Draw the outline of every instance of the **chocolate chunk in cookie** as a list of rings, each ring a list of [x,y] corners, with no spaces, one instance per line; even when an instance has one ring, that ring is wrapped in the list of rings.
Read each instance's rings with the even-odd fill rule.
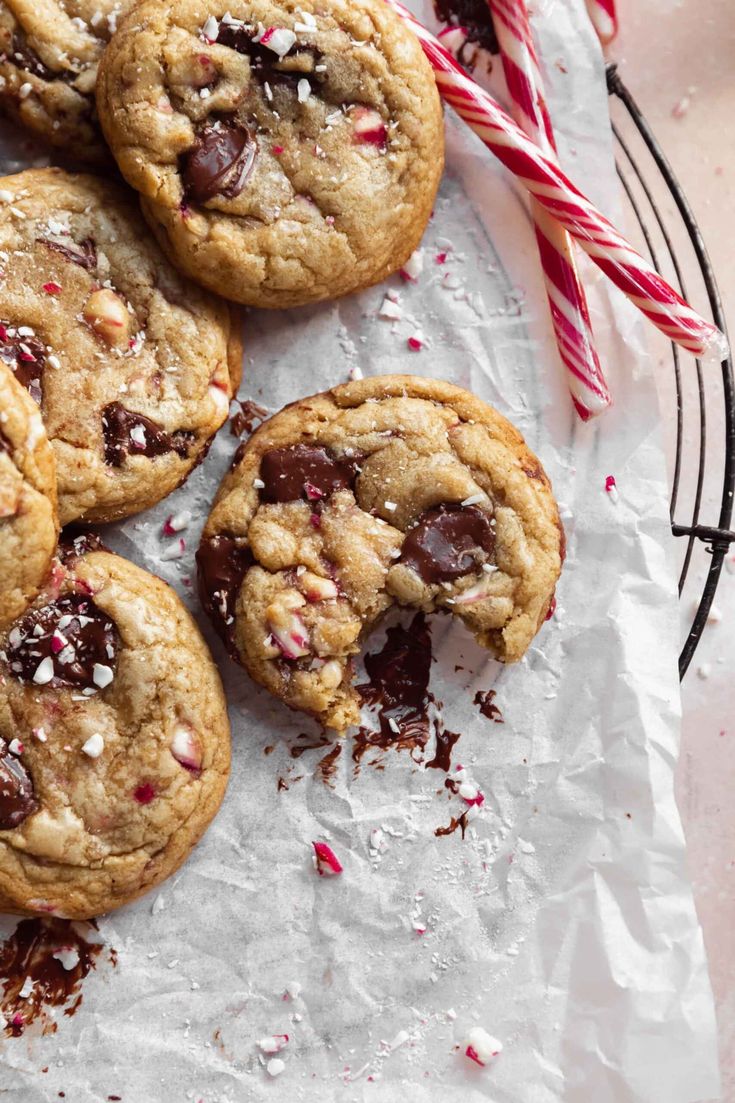
[[[39,685],[72,686],[92,692],[105,688],[113,679],[120,642],[115,623],[85,594],[69,594],[44,605],[36,606],[14,625],[8,635],[4,655],[10,671],[18,680]]]

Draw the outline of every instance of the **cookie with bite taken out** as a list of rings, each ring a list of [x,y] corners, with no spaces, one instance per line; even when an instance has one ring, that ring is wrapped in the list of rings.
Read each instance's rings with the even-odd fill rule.
[[[166,253],[193,279],[235,301],[262,307],[289,307],[343,295],[380,281],[403,264],[419,243],[433,206],[444,160],[442,112],[433,74],[417,39],[382,0],[234,0],[226,5],[209,0],[143,0],[120,25],[101,62],[97,91],[98,109],[106,137],[125,179],[140,193],[144,213]]]
[[[312,714],[326,726],[340,731],[359,720],[359,697],[352,684],[352,659],[382,615],[394,604],[456,615],[491,654],[505,663],[520,660],[549,612],[564,555],[564,535],[548,478],[517,430],[497,411],[463,389],[441,381],[398,375],[363,379],[296,402],[263,423],[237,453],[231,471],[225,476],[206,524],[197,556],[201,600],[231,653],[255,679],[290,706]]]

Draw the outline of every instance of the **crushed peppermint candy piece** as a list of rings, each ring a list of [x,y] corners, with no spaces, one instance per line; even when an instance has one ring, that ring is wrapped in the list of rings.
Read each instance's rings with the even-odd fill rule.
[[[45,743],[47,740],[47,736],[43,727],[33,728],[32,730],[34,737],[40,742]]]
[[[353,134],[355,143],[361,144],[374,145],[384,149],[387,142],[387,127],[381,115],[375,109],[364,106],[357,106],[352,113],[354,124]]]
[[[461,501],[461,506],[466,507],[479,504],[485,501],[486,496],[482,493],[477,493],[472,495],[471,495]]]
[[[416,333],[408,337],[407,342],[409,348],[413,351],[420,351],[424,346],[424,341],[423,336],[418,330]]]
[[[395,302],[386,295],[382,303],[378,313],[381,318],[385,318],[391,320],[397,320],[401,319],[403,312],[399,304]]]
[[[168,546],[159,556],[159,560],[164,561],[168,561],[181,558],[185,553],[186,547],[186,543],[183,538],[179,538],[176,542]]]
[[[112,682],[114,677],[114,672],[112,668],[104,664],[95,663],[93,666],[92,678],[95,685],[100,689],[104,688]]]
[[[343,873],[343,867],[329,845],[322,842],[313,841],[312,844],[315,854],[315,866],[320,876],[333,876]]]
[[[50,295],[57,295],[61,293],[62,289],[61,285],[52,281],[50,281],[43,284],[42,288],[44,292]]]
[[[201,768],[203,753],[201,743],[196,733],[188,726],[181,724],[175,728],[170,744],[170,749],[173,756],[184,768],[194,773],[198,773]]]
[[[401,276],[405,281],[416,282],[424,267],[424,257],[422,249],[417,249],[411,255],[399,271]]]
[[[271,50],[281,58],[285,56],[297,40],[296,34],[292,31],[286,28],[278,27],[269,27],[263,33],[259,40],[260,44]]]
[[[24,750],[24,745],[19,739],[15,738],[9,742],[8,748],[11,753],[15,755],[21,755]]]
[[[287,984],[285,988],[285,995],[289,997],[290,999],[295,1000],[299,997],[303,987],[301,983],[296,981],[292,981]]]
[[[480,1066],[485,1066],[502,1051],[503,1047],[501,1042],[487,1033],[482,1027],[475,1027],[470,1030],[466,1040],[465,1055]]]
[[[268,1073],[271,1077],[275,1077],[281,1074],[285,1069],[285,1063],[279,1058],[273,1058],[268,1061],[266,1068]]]
[[[26,976],[22,986],[18,993],[18,997],[22,999],[27,999],[31,994],[33,990],[34,984],[33,980],[30,976]]]
[[[309,82],[306,78],[301,78],[297,84],[297,97],[299,102],[302,103],[306,102],[309,98],[311,94],[311,86]]]
[[[216,42],[219,34],[219,24],[217,20],[214,16],[210,15],[205,22],[202,28],[201,33],[203,39],[210,44]]]
[[[279,1052],[289,1043],[289,1035],[285,1034],[276,1034],[259,1039],[256,1043],[263,1053],[270,1054],[274,1054]]]
[[[82,746],[82,751],[89,757],[93,759],[99,758],[104,749],[104,741],[103,736],[99,733],[95,733],[88,738]]]
[[[484,803],[485,798],[479,787],[472,782],[468,781],[464,781],[460,784],[458,795],[470,806],[475,805],[479,807]]]
[[[384,837],[384,832],[379,826],[370,830],[369,845],[372,850],[378,852],[385,848]]]
[[[172,535],[187,528],[192,518],[192,513],[188,510],[184,510],[169,516],[162,527],[162,533],[165,535]]]
[[[54,670],[52,658],[48,655],[40,662],[33,675],[33,683],[39,685],[44,685],[49,683],[54,677]]]
[[[140,448],[145,448],[147,444],[145,428],[142,424],[132,426],[129,431],[129,437],[133,444]]]
[[[611,501],[615,503],[619,502],[619,494],[614,476],[608,475],[605,480],[605,490],[609,496]]]
[[[61,946],[51,956],[60,963],[65,971],[70,971],[78,965],[80,960],[80,956],[78,950],[72,946]]]

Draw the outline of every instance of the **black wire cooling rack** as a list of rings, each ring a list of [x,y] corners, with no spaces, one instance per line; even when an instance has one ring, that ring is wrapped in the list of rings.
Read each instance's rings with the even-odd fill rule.
[[[685,675],[711,611],[724,560],[735,537],[731,530],[735,476],[735,402],[732,355],[718,369],[694,359],[673,344],[663,353],[672,368],[658,373],[663,410],[675,403],[676,431],[670,446],[671,497],[670,506],[672,533],[677,539],[679,589],[686,632],[679,658],[680,679]],[[637,104],[620,77],[615,64],[608,65],[607,78],[618,173],[644,246],[654,266],[698,308],[707,300],[712,319],[726,333],[725,318],[715,276],[696,220],[674,173]]]

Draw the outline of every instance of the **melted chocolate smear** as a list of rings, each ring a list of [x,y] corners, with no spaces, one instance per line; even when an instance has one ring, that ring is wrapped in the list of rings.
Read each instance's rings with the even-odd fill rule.
[[[478,706],[481,713],[489,719],[497,723],[504,723],[504,719],[501,710],[494,702],[496,695],[496,691],[492,690],[476,692],[473,703]]]
[[[6,453],[10,454],[11,450],[11,446],[10,442],[7,437],[3,433],[0,429],[0,453]]]
[[[11,48],[12,52],[11,60],[19,65],[19,67],[41,79],[48,80],[54,80],[63,79],[62,74],[52,72],[42,61],[39,55],[29,45],[25,35],[21,29],[17,28],[13,31]]]
[[[32,781],[25,767],[19,758],[9,752],[8,747],[4,740],[0,739],[0,830],[10,830],[16,827],[38,808]]]
[[[56,687],[64,685],[95,689],[94,668],[97,663],[114,671],[120,640],[115,624],[89,597],[81,594],[69,594],[41,607],[32,609],[16,622],[6,638],[5,656],[11,673],[21,682],[31,682],[40,664],[48,657],[52,661],[53,677],[44,683]]]
[[[261,490],[261,497],[268,502],[287,502],[302,498],[328,496],[337,490],[352,486],[356,476],[357,460],[348,458],[338,459],[322,447],[299,444],[266,452],[261,459],[260,476],[265,485]]]
[[[434,757],[426,763],[426,768],[437,768],[447,772],[451,769],[451,753],[461,734],[444,729],[441,723],[436,718],[434,722],[436,745]]]
[[[431,661],[431,636],[423,613],[418,613],[408,628],[399,625],[389,629],[382,650],[365,656],[364,663],[370,682],[355,686],[364,703],[377,710],[380,731],[360,728],[354,739],[352,760],[358,764],[369,749],[423,750],[429,738],[428,706],[432,698],[428,691]]]
[[[253,167],[257,150],[256,138],[245,128],[229,123],[218,122],[214,124],[207,124],[199,131],[195,145],[183,156],[181,170],[186,198],[196,203],[204,203],[218,194],[233,199],[241,193]]]
[[[495,536],[489,513],[472,506],[445,504],[421,513],[415,526],[407,533],[402,546],[400,562],[414,570],[426,584],[431,584],[454,580],[477,569],[492,556],[495,545]]]
[[[321,778],[324,783],[332,787],[337,765],[342,749],[342,743],[336,743],[332,749],[324,756],[319,761],[316,768],[316,772]]]
[[[66,566],[72,565],[80,558],[92,551],[106,551],[110,550],[103,542],[98,533],[90,531],[82,531],[69,527],[62,533],[57,550],[57,554],[61,562]]]
[[[230,420],[230,434],[239,437],[253,432],[255,425],[268,416],[268,410],[262,406],[250,400],[238,400],[236,404],[240,407]]]
[[[463,811],[458,817],[451,817],[449,825],[439,827],[435,829],[434,834],[439,837],[449,835],[453,833],[459,828],[461,829],[462,839],[464,839],[467,826],[467,811]]]
[[[96,269],[98,261],[96,247],[94,242],[90,237],[78,243],[72,241],[68,244],[45,238],[37,238],[36,240],[64,257],[70,261],[89,271]]]
[[[18,381],[40,406],[42,399],[42,376],[46,361],[46,350],[42,342],[36,337],[20,337],[16,328],[8,323],[0,323],[0,359],[9,366]]]
[[[300,733],[297,738],[300,742],[290,747],[289,754],[294,759],[299,759],[306,751],[314,749],[322,749],[330,745],[330,739],[323,733],[315,737],[305,733]]]
[[[442,22],[453,27],[462,27],[466,30],[468,42],[475,43],[490,54],[497,55],[500,51],[494,28],[491,14],[487,0],[434,0],[434,8],[437,18]],[[474,58],[465,59],[463,46],[459,51],[458,60],[470,70],[474,68]]]
[[[0,1010],[7,1021],[4,1034],[9,1037],[19,1037],[28,1025],[43,1016],[49,1007],[64,1007],[65,1016],[73,1016],[82,1001],[81,984],[94,966],[104,946],[95,942],[88,942],[82,933],[94,925],[54,918],[22,919],[13,933],[0,948],[0,978],[3,988]],[[79,961],[67,970],[52,954],[62,949],[76,952]],[[21,998],[19,994],[28,978],[33,982],[32,993],[26,998]],[[55,1031],[57,1023],[48,1023],[47,1032]]]
[[[105,406],[102,412],[102,424],[105,461],[109,466],[121,467],[128,455],[139,455],[153,457],[173,452],[183,458],[188,456],[190,446],[195,438],[195,434],[189,431],[179,430],[171,434],[162,429],[159,425],[142,415],[129,411],[118,402],[114,402]]]
[[[203,538],[196,555],[200,599],[217,632],[232,653],[234,648],[234,615],[237,596],[244,576],[254,560],[250,549],[233,536],[220,535]]]

